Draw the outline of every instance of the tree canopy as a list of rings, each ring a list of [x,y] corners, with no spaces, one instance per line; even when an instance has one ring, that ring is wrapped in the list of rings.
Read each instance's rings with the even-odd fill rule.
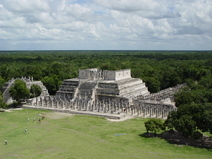
[[[14,86],[11,87],[9,91],[9,92],[13,99],[14,99],[20,103],[21,101],[21,99],[25,99],[29,97],[30,93],[29,89],[26,87],[26,83],[19,79],[17,79],[16,81],[15,79]]]
[[[36,97],[40,96],[40,95],[42,91],[41,87],[38,85],[33,84],[30,89],[30,97],[33,97],[31,98]]]
[[[145,125],[145,127],[147,131],[148,134],[150,132],[148,131],[154,132],[156,136],[156,132],[158,132],[164,128],[163,123],[161,119],[156,119],[152,118],[154,119],[150,119],[144,123]]]
[[[211,82],[212,77],[210,74],[201,78],[199,81],[191,82],[191,80],[188,81],[188,87],[185,88],[179,92],[175,94],[175,99],[176,105],[178,108],[176,112],[171,112],[168,117],[165,123],[166,126],[170,128],[173,127],[187,137],[195,135],[197,131],[205,132],[209,132],[212,133],[212,103]]]
[[[207,83],[206,79],[202,79],[208,74],[211,74],[212,68],[211,70],[210,60],[212,57],[212,53],[207,51],[198,52],[192,51],[184,51],[186,52],[178,51],[21,51],[17,52],[13,51],[2,51],[0,54],[0,75],[4,81],[23,76],[27,76],[34,77],[35,80],[40,80],[45,82],[45,85],[52,95],[55,93],[59,86],[58,85],[65,79],[78,77],[78,69],[93,68],[97,68],[111,70],[116,70],[130,68],[133,78],[142,78],[148,87],[150,92],[153,93],[165,88],[174,86],[177,84],[184,83],[187,79],[196,80],[202,80],[202,83]],[[47,85],[48,79],[51,84]]]
[[[1,91],[0,92],[0,108],[6,108],[7,106],[5,102],[3,101],[3,97]]]

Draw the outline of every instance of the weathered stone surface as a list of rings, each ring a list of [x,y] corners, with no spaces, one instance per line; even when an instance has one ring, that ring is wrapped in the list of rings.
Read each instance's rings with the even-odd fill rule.
[[[40,96],[47,96],[49,95],[48,91],[41,81],[33,81],[33,77],[25,78],[27,77],[21,77],[23,78],[18,78],[14,79],[14,78],[10,80],[6,83],[4,85],[2,90],[3,94],[3,99],[5,103],[9,104],[13,102],[12,96],[11,98],[9,91],[10,89],[14,84],[15,80],[19,79],[25,82],[28,89],[30,89],[33,84],[37,85],[41,87],[42,91]]]
[[[140,79],[131,77],[129,69],[116,71],[104,71],[94,68],[92,69],[79,70],[79,77],[77,78],[64,80],[62,84],[57,92],[55,96],[42,96],[28,100],[28,107],[32,106],[33,107],[58,111],[76,114],[87,114],[100,116],[109,117],[108,113],[113,115],[109,118],[117,118],[122,117],[126,115],[138,116],[150,118],[166,118],[170,111],[175,111],[176,109],[173,99],[175,93],[185,86],[185,84],[179,85],[175,87],[166,89],[154,94],[150,94],[144,82]]]
[[[109,98],[112,100],[115,100],[115,98],[121,98],[128,99],[129,102],[132,102],[132,99],[138,96],[144,96],[149,94],[149,92],[144,82],[140,79],[136,78],[132,78],[130,73],[131,73],[130,69],[120,70],[117,71],[99,70],[96,68],[91,69],[79,70],[79,77],[74,79],[72,79],[64,80],[57,93],[56,96],[61,96],[70,99],[74,100],[77,99],[87,99],[93,101],[96,99],[101,100]]]

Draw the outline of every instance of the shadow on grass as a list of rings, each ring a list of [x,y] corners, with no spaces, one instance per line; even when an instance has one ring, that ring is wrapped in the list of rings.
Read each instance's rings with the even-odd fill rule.
[[[191,146],[199,148],[205,148],[209,150],[210,151],[212,151],[212,137],[208,137],[204,136],[198,139],[190,138],[185,137],[180,134],[179,132],[175,131],[166,131],[160,134],[156,134],[156,137],[154,133],[147,133],[139,134],[140,137],[150,138],[157,137],[163,139],[165,139],[168,143],[173,144],[180,146],[187,145],[187,146]]]

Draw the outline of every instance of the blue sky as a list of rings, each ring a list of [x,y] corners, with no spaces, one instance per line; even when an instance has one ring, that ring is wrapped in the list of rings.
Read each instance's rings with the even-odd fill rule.
[[[0,50],[212,50],[212,0],[0,0]]]

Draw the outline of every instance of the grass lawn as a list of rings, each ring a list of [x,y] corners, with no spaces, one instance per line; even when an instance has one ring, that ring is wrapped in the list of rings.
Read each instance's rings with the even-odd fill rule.
[[[57,158],[66,159],[133,159],[131,158],[140,159],[180,159],[178,158],[187,159],[201,159],[212,158],[212,151],[205,149],[197,148],[181,145],[168,144],[165,140],[158,138],[146,138],[139,136],[141,134],[145,132],[144,123],[147,119],[136,118],[119,122],[112,122],[100,117],[77,115],[58,115],[50,111],[27,109],[21,110],[14,110],[11,112],[0,113],[0,159],[11,159],[15,158],[26,159],[36,159],[40,158],[45,159],[59,159]],[[42,117],[37,114],[43,114],[47,117],[39,124],[37,120]],[[8,139],[8,145],[4,145],[4,140]],[[24,132],[25,128],[29,129],[27,133]],[[36,118],[36,122],[33,122],[32,118]],[[30,122],[27,122],[27,118],[29,118]]]

